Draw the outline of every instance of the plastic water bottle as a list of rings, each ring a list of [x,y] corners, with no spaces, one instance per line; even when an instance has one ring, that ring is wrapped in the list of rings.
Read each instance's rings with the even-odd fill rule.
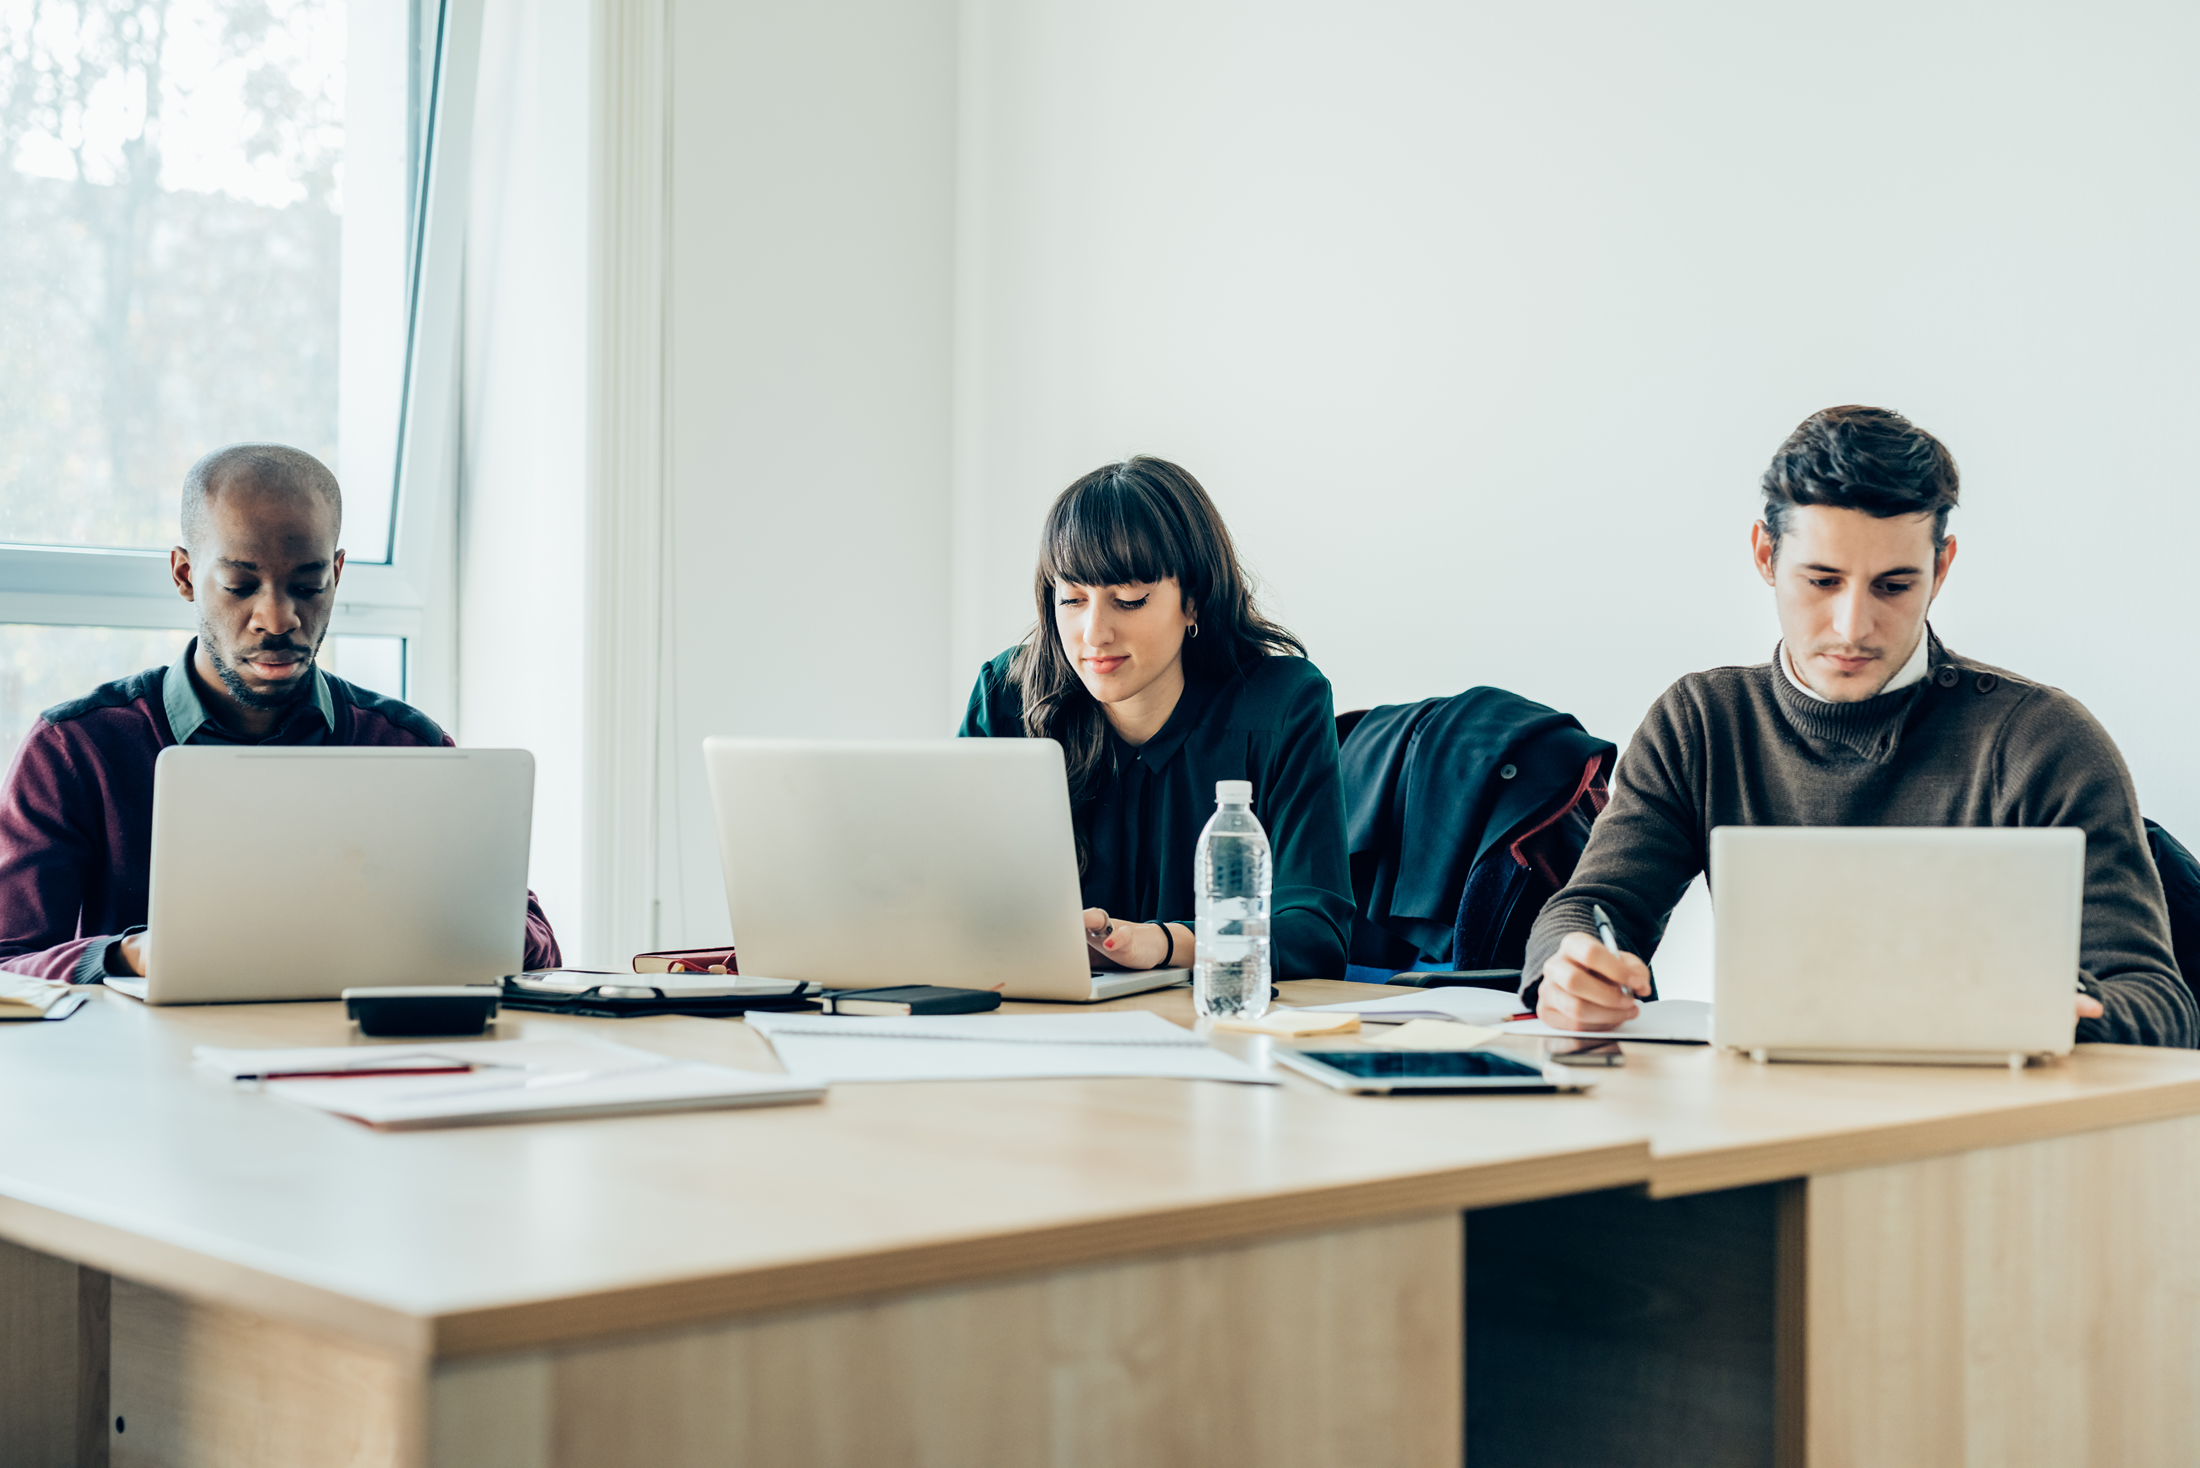
[[[1268,1009],[1271,965],[1270,906],[1272,887],[1271,849],[1265,831],[1251,810],[1252,788],[1248,780],[1217,781],[1217,809],[1200,834],[1195,855],[1196,949],[1193,990],[1196,1015],[1205,1018],[1258,1018]]]

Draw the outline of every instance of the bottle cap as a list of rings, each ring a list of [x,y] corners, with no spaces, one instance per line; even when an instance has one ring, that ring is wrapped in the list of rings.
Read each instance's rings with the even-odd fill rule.
[[[1253,797],[1252,782],[1245,780],[1221,780],[1216,783],[1216,796],[1218,804],[1235,805],[1251,805]]]

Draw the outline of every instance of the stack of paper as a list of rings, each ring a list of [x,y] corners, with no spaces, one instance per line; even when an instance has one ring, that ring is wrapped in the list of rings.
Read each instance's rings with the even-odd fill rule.
[[[1401,1024],[1417,1019],[1449,1020],[1478,1025],[1500,1025],[1522,1010],[1518,996],[1512,992],[1469,987],[1424,988],[1407,988],[1391,996],[1309,1007],[1311,1013],[1357,1013],[1367,1024]]]
[[[750,1027],[766,1035],[787,1068],[831,1082],[1108,1077],[1155,1077],[1277,1084],[1277,1078],[1207,1045],[1199,1037],[1148,1011],[1058,1015],[971,1015],[858,1017],[752,1012],[745,1018]]]
[[[388,1129],[691,1109],[710,1109],[820,1100],[825,1089],[817,1080],[683,1062],[592,1038],[564,1040],[487,1041],[270,1050],[196,1048],[195,1063],[233,1080],[259,1080],[269,1095]]]
[[[1265,1034],[1285,1038],[1304,1038],[1338,1035],[1358,1031],[1362,1023],[1360,1016],[1352,1013],[1317,1013],[1307,1009],[1283,1007],[1270,1010],[1256,1018],[1217,1018],[1211,1025],[1217,1031]]]

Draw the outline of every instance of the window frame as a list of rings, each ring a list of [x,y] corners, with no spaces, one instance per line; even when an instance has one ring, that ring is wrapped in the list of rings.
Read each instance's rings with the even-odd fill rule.
[[[464,237],[468,203],[471,140],[484,0],[421,0],[425,125],[422,129],[409,276],[410,306],[390,539],[387,562],[347,561],[328,635],[379,635],[405,638],[406,699],[448,724],[456,703],[456,545],[460,421],[458,355]],[[196,613],[172,587],[167,551],[0,543],[0,623],[196,630]]]

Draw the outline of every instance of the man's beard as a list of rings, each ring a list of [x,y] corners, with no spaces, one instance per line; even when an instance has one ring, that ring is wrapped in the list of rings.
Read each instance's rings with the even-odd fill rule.
[[[221,682],[229,694],[245,707],[260,711],[276,711],[291,707],[308,695],[313,683],[311,666],[318,649],[318,642],[310,649],[289,638],[261,644],[251,650],[257,652],[300,652],[306,654],[307,672],[292,680],[293,686],[284,692],[272,694],[255,691],[247,686],[239,672],[224,655],[217,639],[202,625],[200,637]]]

